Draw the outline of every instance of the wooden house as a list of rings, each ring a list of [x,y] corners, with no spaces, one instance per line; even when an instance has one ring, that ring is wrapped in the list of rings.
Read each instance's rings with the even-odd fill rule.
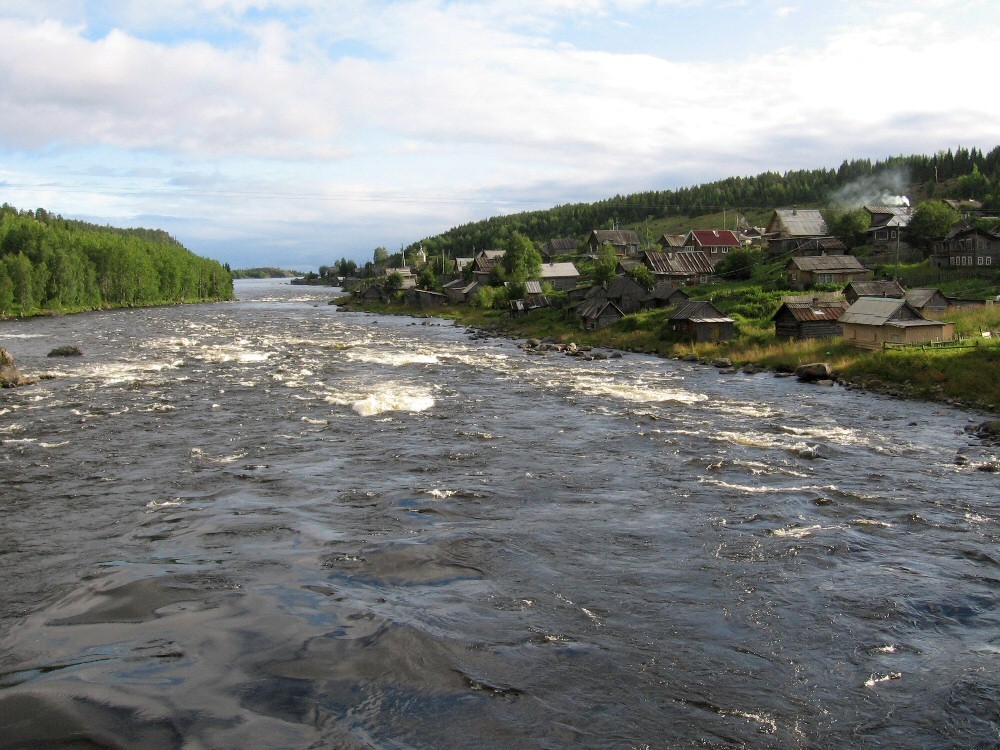
[[[833,237],[816,237],[793,240],[786,246],[788,255],[798,257],[804,257],[826,255],[845,255],[848,251],[846,244],[840,239]]]
[[[873,275],[871,270],[865,268],[855,256],[847,255],[834,256],[793,257],[786,263],[786,281],[792,289],[806,289],[818,284],[844,284],[854,281],[870,280]]]
[[[704,253],[699,251],[663,252],[647,252],[642,255],[642,261],[658,281],[662,280],[686,284],[707,283],[712,279],[713,268]]]
[[[623,313],[630,314],[653,306],[652,297],[649,291],[632,277],[627,275],[617,275],[607,286],[605,294],[606,298],[614,302]]]
[[[677,283],[668,281],[660,281],[656,283],[651,294],[653,299],[653,303],[654,307],[670,307],[682,304],[689,300],[689,296]]]
[[[683,234],[678,234],[674,235],[665,233],[659,238],[658,243],[663,250],[668,251],[676,251],[684,248],[686,236]]]
[[[700,342],[718,342],[732,339],[735,335],[735,320],[724,315],[709,301],[688,301],[677,308],[668,318],[668,330],[676,337],[686,340]]]
[[[922,314],[934,313],[939,314],[943,312],[951,306],[951,300],[938,289],[932,288],[914,288],[905,293],[905,300]]]
[[[407,305],[425,308],[437,307],[442,306],[448,303],[448,298],[444,293],[416,288],[414,287],[404,291],[403,297],[404,301]]]
[[[640,245],[638,235],[633,230],[593,230],[588,238],[587,244],[590,252],[596,254],[606,244],[611,245],[620,256],[638,255]]]
[[[875,247],[903,248],[908,247],[902,236],[912,217],[910,205],[896,206],[872,205],[866,205],[862,207],[869,215],[870,219],[869,228],[866,233],[866,244]]]
[[[962,224],[955,228],[941,240],[934,243],[931,262],[933,267],[942,269],[984,272],[991,272],[1000,267],[1000,228],[988,231]]]
[[[888,297],[902,299],[906,293],[902,286],[894,280],[871,280],[869,281],[857,281],[851,282],[843,289],[842,294],[849,304],[853,304],[859,297]]]
[[[458,279],[444,285],[442,291],[452,303],[467,303],[480,285],[478,281],[467,281],[463,279]]]
[[[587,330],[605,327],[619,320],[625,316],[625,312],[620,309],[615,302],[607,298],[605,290],[601,287],[597,287],[592,295],[578,305],[575,309],[575,314],[582,328]]]
[[[576,239],[570,238],[553,238],[548,241],[542,251],[543,259],[546,262],[551,262],[556,256],[565,255],[575,255],[578,251]]]
[[[732,230],[690,230],[683,241],[683,246],[688,249],[702,251],[714,268],[722,258],[732,250],[741,246],[740,240]]]
[[[501,263],[505,254],[504,250],[482,250],[473,258],[473,275],[475,279],[481,283],[488,283],[492,270],[494,266]]]
[[[764,233],[768,244],[768,252],[771,257],[786,255],[790,255],[801,240],[829,236],[829,230],[819,210],[790,208],[775,210]]]
[[[898,299],[863,297],[851,305],[840,318],[844,342],[857,347],[871,349],[883,348],[887,344],[915,344],[951,340],[954,335],[954,324],[927,319],[907,301]]]
[[[848,307],[846,300],[826,300],[816,297],[807,301],[795,301],[795,298],[786,299],[771,318],[775,325],[776,338],[793,339],[817,338],[839,336],[843,333],[839,320]]]
[[[549,283],[556,291],[567,291],[576,287],[580,276],[579,272],[573,263],[569,262],[561,262],[559,263],[543,263],[540,272],[540,279],[542,283]]]
[[[388,295],[381,284],[376,282],[367,284],[354,290],[353,294],[362,300],[372,302],[388,302]]]

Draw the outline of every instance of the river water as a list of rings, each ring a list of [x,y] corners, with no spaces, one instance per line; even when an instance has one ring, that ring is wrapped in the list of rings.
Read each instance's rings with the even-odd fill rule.
[[[713,368],[637,355],[594,362],[526,354],[509,340],[476,340],[449,322],[344,312],[326,304],[331,291],[272,281],[243,281],[235,303],[118,311],[0,323],[0,340],[24,372],[57,376],[0,396],[0,748],[995,748],[1000,746],[1000,475],[975,470],[999,452],[962,431],[984,415],[758,375],[722,375]],[[79,345],[83,358],[49,359],[49,349]]]

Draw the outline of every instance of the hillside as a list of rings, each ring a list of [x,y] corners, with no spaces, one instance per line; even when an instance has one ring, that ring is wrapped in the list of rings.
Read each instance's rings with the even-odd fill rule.
[[[429,256],[444,254],[448,257],[470,256],[475,250],[496,247],[515,231],[540,244],[557,237],[571,237],[581,241],[594,229],[616,226],[635,230],[644,243],[654,244],[664,232],[677,232],[695,228],[733,228],[739,214],[751,225],[764,224],[774,208],[795,205],[802,207],[849,207],[886,200],[888,196],[907,195],[914,203],[929,198],[974,198],[997,210],[1000,206],[1000,145],[985,153],[975,148],[940,151],[934,155],[895,156],[873,162],[867,159],[845,161],[837,168],[762,173],[755,176],[729,178],[692,187],[615,196],[602,201],[558,206],[549,209],[497,216],[455,227],[442,233],[413,242],[405,249],[409,254],[422,247]]]
[[[71,312],[92,309],[231,299],[233,295],[232,279],[228,270],[216,261],[197,256],[164,231],[152,229],[123,229],[64,219],[41,209],[20,211],[4,203],[0,208],[0,317],[32,315],[49,312]]]

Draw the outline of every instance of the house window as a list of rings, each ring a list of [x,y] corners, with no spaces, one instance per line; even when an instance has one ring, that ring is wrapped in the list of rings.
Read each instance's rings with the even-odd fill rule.
[[[718,248],[713,246],[711,249],[711,253],[714,254],[715,254],[718,252]]]
[[[992,257],[990,256],[985,256],[985,265],[991,265]]]
[[[983,256],[977,256],[976,261],[977,259],[977,265],[980,266],[984,265],[984,260]]]
[[[722,253],[724,254],[728,253],[728,247],[723,247],[722,249]]]

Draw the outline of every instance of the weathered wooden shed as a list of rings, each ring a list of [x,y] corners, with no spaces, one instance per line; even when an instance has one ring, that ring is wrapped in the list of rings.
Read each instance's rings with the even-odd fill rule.
[[[726,316],[709,301],[689,301],[683,304],[668,317],[668,327],[670,332],[678,338],[701,342],[718,342],[732,339],[735,334],[735,320]]]
[[[842,335],[842,327],[838,321],[849,306],[845,300],[826,300],[815,298],[809,301],[784,301],[772,317],[775,327],[776,338],[795,339],[832,337]]]
[[[869,280],[865,281],[852,281],[845,286],[842,292],[848,303],[852,304],[861,297],[884,297],[902,299],[906,293],[902,286],[894,280]]]
[[[916,288],[910,290],[906,293],[905,298],[911,305],[923,314],[930,313],[939,313],[943,312],[951,306],[951,300],[938,289],[934,288]]]

